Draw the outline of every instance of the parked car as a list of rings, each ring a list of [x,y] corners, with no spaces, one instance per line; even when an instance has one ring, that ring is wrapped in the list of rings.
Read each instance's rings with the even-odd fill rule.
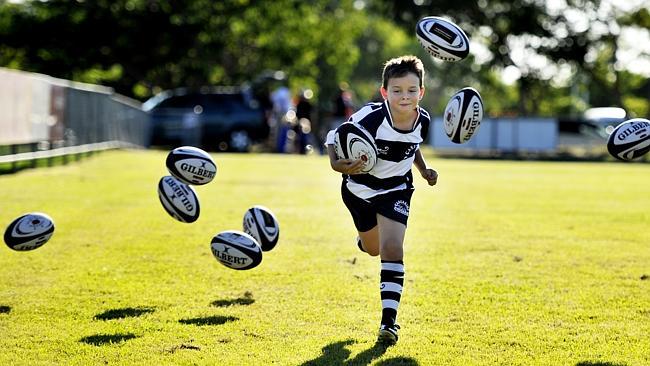
[[[234,87],[207,87],[197,90],[193,90],[186,88],[180,88],[160,93],[150,99],[143,104],[143,109],[151,115],[152,125],[152,145],[189,145],[201,147],[210,151],[247,151],[253,143],[267,138],[269,134],[269,128],[264,112],[256,99],[254,99],[249,89]]]
[[[595,107],[586,110],[584,113],[584,120],[588,123],[595,125],[600,130],[602,135],[605,136],[609,135],[614,129],[619,124],[625,121],[628,117],[625,109],[618,107]]]
[[[579,118],[566,118],[560,117],[558,120],[560,133],[577,135],[581,135],[596,139],[607,139],[609,135],[617,125],[623,122],[628,118],[627,113],[624,109],[616,107],[596,107],[588,109]]]

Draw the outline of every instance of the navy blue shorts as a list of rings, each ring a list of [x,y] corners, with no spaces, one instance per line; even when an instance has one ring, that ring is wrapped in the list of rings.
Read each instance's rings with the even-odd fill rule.
[[[407,225],[411,198],[414,190],[410,189],[398,190],[372,197],[367,200],[362,199],[351,193],[343,182],[341,189],[342,198],[352,217],[356,228],[360,232],[365,232],[370,230],[377,225],[377,220],[376,213],[403,224]]]

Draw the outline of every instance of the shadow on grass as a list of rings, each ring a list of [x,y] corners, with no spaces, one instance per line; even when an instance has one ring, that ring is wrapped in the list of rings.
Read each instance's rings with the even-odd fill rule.
[[[0,305],[0,314],[6,314],[10,313],[12,308],[9,306],[4,305]]]
[[[115,344],[123,342],[132,339],[137,338],[137,336],[131,333],[119,333],[115,334],[100,334],[84,337],[80,339],[80,342],[96,346],[100,346],[108,344]]]
[[[144,314],[155,312],[153,308],[145,307],[141,307],[135,308],[127,307],[129,308],[111,309],[106,311],[102,313],[95,315],[94,318],[96,320],[105,320],[120,319],[130,317],[138,317]]]
[[[243,297],[238,298],[234,299],[226,299],[216,300],[211,303],[212,306],[219,307],[227,307],[233,305],[249,305],[254,303],[256,301],[252,297],[252,292],[246,292]]]
[[[305,362],[300,366],[319,366],[334,365],[357,366],[365,366],[371,364],[376,359],[380,357],[386,352],[387,348],[384,344],[376,343],[371,347],[355,356],[354,358],[348,359],[351,353],[346,347],[356,342],[352,340],[346,340],[330,344],[322,348],[322,355],[315,359]],[[418,362],[412,358],[404,357],[397,357],[381,361],[375,365],[388,366],[419,366]]]
[[[180,323],[185,324],[201,326],[212,325],[220,325],[224,324],[228,322],[239,320],[239,318],[231,316],[210,316],[208,317],[201,317],[197,318],[183,319],[179,320]]]
[[[330,344],[322,348],[322,355],[319,357],[301,364],[301,366],[308,366],[331,365],[342,365],[346,359],[350,356],[351,352],[344,347],[356,343],[352,340],[344,340],[346,341],[341,341]]]
[[[583,361],[578,363],[577,362],[576,366],[627,366],[624,364],[620,364],[608,362],[595,362],[587,361]]]
[[[418,366],[419,364],[415,359],[408,357],[395,357],[393,358],[381,361],[375,364],[375,366]]]

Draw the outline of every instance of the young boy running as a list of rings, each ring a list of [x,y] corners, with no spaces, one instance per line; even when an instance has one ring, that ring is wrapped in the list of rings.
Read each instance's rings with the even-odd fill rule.
[[[332,169],[343,174],[341,192],[343,201],[350,212],[359,236],[356,242],[360,249],[372,256],[380,256],[381,261],[380,284],[380,294],[382,302],[382,316],[377,341],[391,345],[397,342],[399,326],[396,321],[404,280],[403,247],[411,197],[414,190],[411,168],[414,164],[422,177],[432,186],[436,184],[438,176],[436,171],[428,167],[419,149],[419,145],[427,135],[430,122],[429,113],[418,105],[424,94],[424,68],[421,60],[414,56],[403,56],[387,61],[384,66],[380,90],[384,103],[369,103],[352,115],[346,123],[353,123],[366,129],[374,137],[378,152],[377,161],[373,169],[367,174],[361,174],[363,161],[337,158],[334,147],[334,129],[328,133],[326,143]]]

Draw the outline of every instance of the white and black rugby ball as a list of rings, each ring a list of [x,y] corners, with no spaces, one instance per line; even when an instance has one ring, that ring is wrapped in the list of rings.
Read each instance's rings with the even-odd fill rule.
[[[635,159],[644,155],[650,150],[650,121],[642,118],[635,118],[621,123],[613,130],[608,139],[607,145],[607,149],[610,154],[619,160],[628,161]]]
[[[167,168],[170,174],[185,184],[198,185],[203,185],[212,181],[216,174],[217,168],[215,163],[208,153],[198,148],[190,146],[184,146],[176,148],[169,152],[166,161]]]
[[[33,250],[40,247],[50,239],[55,229],[54,223],[51,217],[43,213],[37,212],[31,212],[23,215],[15,219],[6,229],[4,235],[4,240],[7,246],[12,249],[18,251],[26,251]]]
[[[260,205],[256,205],[246,211],[243,220],[243,228],[244,232],[255,238],[260,245],[263,251],[270,251],[275,247],[279,239],[279,224],[274,214],[267,208]]]
[[[256,240],[251,236],[243,232],[234,230],[228,230],[217,234],[211,241],[211,251],[215,258],[222,264],[227,267],[238,270],[247,270],[258,266],[262,260],[262,249]]]
[[[467,142],[477,132],[483,117],[484,109],[482,99],[479,92],[469,86],[460,90],[453,95],[446,106],[443,117],[443,124],[445,132],[452,142],[459,144]]]
[[[450,20],[435,16],[429,16],[419,20],[416,25],[416,37],[424,49],[433,57],[446,61],[459,61],[467,57],[469,53],[469,42],[468,38],[462,29]]]
[[[168,214],[178,221],[186,223],[192,223],[198,219],[200,212],[200,207],[198,197],[192,187],[183,183],[177,179],[171,176],[163,176],[160,180],[158,186],[158,194],[161,204]]]
[[[350,159],[357,160],[361,159],[363,162],[362,172],[367,173],[373,169],[377,160],[377,150],[374,139],[365,129],[351,122],[347,122],[342,124],[336,129],[335,134],[334,146],[338,159]]]

